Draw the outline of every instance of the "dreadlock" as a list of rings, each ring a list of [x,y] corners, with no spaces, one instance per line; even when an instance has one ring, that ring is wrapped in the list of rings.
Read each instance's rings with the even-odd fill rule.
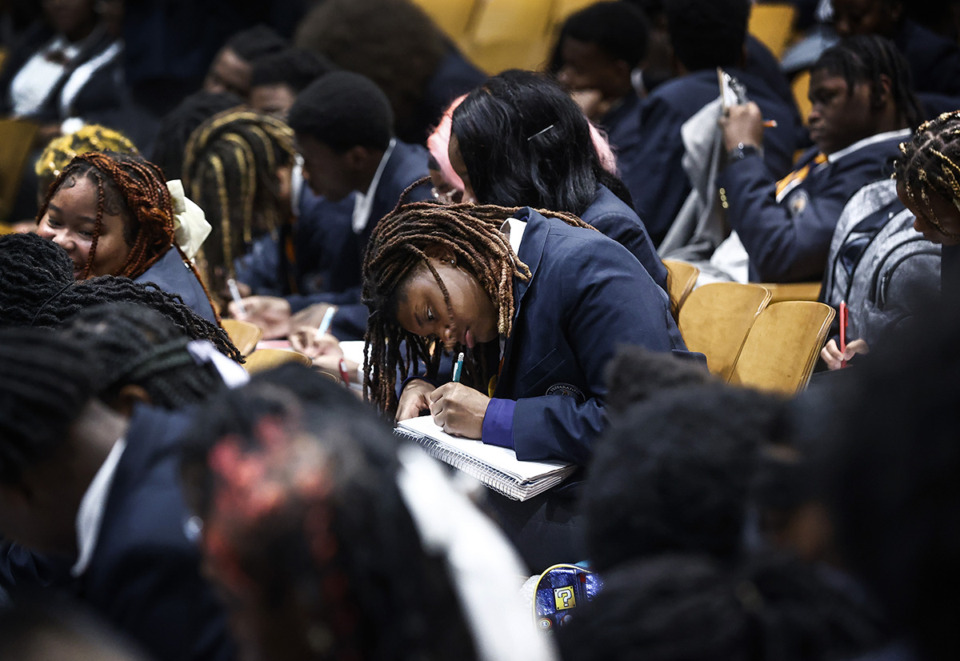
[[[222,383],[215,369],[208,363],[199,365],[187,349],[190,339],[173,321],[157,311],[143,305],[127,302],[116,302],[83,309],[64,325],[62,336],[86,349],[97,367],[101,378],[96,383],[98,398],[109,404],[125,385],[138,385],[146,391],[153,405],[169,409],[175,409],[201,402],[214,393]]]
[[[908,197],[913,201],[927,210],[927,219],[942,234],[949,237],[957,237],[955,233],[945,230],[930,207],[930,191],[936,192],[952,202],[960,211],[960,110],[942,114],[936,118],[925,122],[918,127],[911,141],[901,143],[900,149],[904,156],[895,162],[895,178],[902,183]]]
[[[174,235],[175,229],[171,196],[160,168],[136,154],[91,152],[77,155],[59,175],[51,186],[39,209],[37,217],[38,222],[45,216],[51,199],[61,187],[72,187],[82,176],[96,184],[98,199],[93,235],[82,279],[90,277],[90,270],[95,258],[104,212],[122,217],[124,222],[124,239],[130,249],[127,259],[118,273],[109,274],[134,279],[142,275],[172,247],[180,253],[181,258],[198,279],[214,310],[215,306],[195,267],[176,244]]]
[[[139,303],[155,310],[174,323],[181,332],[192,340],[209,340],[219,352],[239,363],[243,363],[243,358],[223,329],[205,319],[186,306],[178,295],[169,293],[148,284],[144,285],[125,278],[106,275],[74,283],[54,291],[52,297],[42,298],[34,297],[28,311],[22,311],[16,316],[21,319],[25,313],[31,314],[27,324],[42,328],[59,328],[66,321],[86,308],[97,304],[118,302]],[[7,297],[7,291],[0,294],[0,301]]]
[[[204,245],[207,281],[214,292],[226,291],[226,280],[234,275],[234,259],[243,255],[254,239],[266,233],[276,236],[289,225],[292,211],[281,199],[277,168],[292,165],[295,155],[292,130],[280,120],[246,109],[233,109],[216,115],[204,123],[193,132],[186,146],[183,170],[184,185],[189,195],[205,212],[213,228],[213,235]]]
[[[426,255],[428,250],[435,247],[447,247],[456,257],[457,263],[476,279],[499,310],[498,327],[500,335],[511,335],[515,306],[513,287],[514,278],[526,282],[531,276],[529,268],[519,260],[500,228],[505,220],[516,215],[520,208],[467,204],[441,205],[431,202],[416,202],[396,208],[378,223],[370,239],[364,259],[363,301],[370,310],[366,339],[364,369],[364,395],[390,414],[397,406],[395,387],[398,368],[405,379],[422,359],[427,366],[427,376],[436,376],[441,352],[432,338],[423,338],[403,330],[396,321],[396,309],[409,278],[418,267],[426,266],[439,286],[452,318],[453,313],[447,288]],[[463,379],[471,379],[475,387],[485,386],[481,348],[477,347]],[[540,211],[543,215],[560,219],[571,226],[593,228],[573,215],[551,211]]]
[[[107,127],[91,123],[73,133],[56,138],[47,145],[36,162],[34,168],[39,182],[38,191],[41,201],[52,182],[77,154],[92,152],[107,152],[139,154],[138,149],[124,134]]]
[[[860,35],[842,40],[834,46],[824,51],[812,68],[811,72],[822,70],[844,77],[851,95],[856,84],[866,82],[871,86],[871,107],[879,107],[882,87],[881,76],[888,76],[891,84],[890,91],[900,119],[907,126],[915,126],[921,121],[922,115],[919,103],[914,94],[909,66],[904,57],[890,40],[876,35]]]
[[[9,328],[0,330],[0,444],[0,484],[14,485],[19,483],[25,471],[49,457],[68,438],[68,430],[93,395],[92,375],[86,354],[58,338],[53,332],[26,328]]]

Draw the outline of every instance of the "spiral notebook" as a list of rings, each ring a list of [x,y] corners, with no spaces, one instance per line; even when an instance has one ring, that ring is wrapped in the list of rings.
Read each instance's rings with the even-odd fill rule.
[[[525,501],[557,485],[576,470],[577,466],[557,461],[521,461],[517,459],[514,450],[492,445],[486,445],[477,440],[459,438],[449,435],[434,423],[431,416],[427,415],[399,422],[395,431],[399,436],[415,440],[432,456],[477,479],[490,488],[514,500]]]

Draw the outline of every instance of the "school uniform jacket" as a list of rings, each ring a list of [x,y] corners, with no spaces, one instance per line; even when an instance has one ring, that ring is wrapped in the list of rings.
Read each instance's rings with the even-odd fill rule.
[[[604,400],[607,392],[604,375],[606,365],[620,345],[639,345],[654,351],[686,353],[685,346],[670,313],[669,300],[635,258],[618,243],[593,230],[572,227],[526,208],[517,215],[527,223],[517,257],[532,270],[529,282],[515,281],[514,293],[516,304],[512,334],[505,342],[499,379],[483,423],[483,442],[513,447],[520,460],[555,458],[586,465],[592,454],[592,444],[605,425]]]
[[[581,219],[624,246],[637,258],[660,288],[666,291],[667,271],[654,246],[644,224],[636,212],[605,186],[600,185],[597,194],[590,206],[582,214]]]
[[[127,443],[112,482],[92,560],[79,581],[79,595],[110,622],[135,640],[160,661],[214,661],[234,659],[233,644],[228,637],[225,613],[212,588],[200,575],[201,556],[195,542],[187,537],[187,524],[192,516],[183,499],[179,476],[180,453],[178,440],[188,424],[188,416],[141,406],[135,409],[126,435]]]
[[[137,283],[146,284],[151,283],[167,293],[179,295],[183,300],[184,304],[191,308],[195,313],[212,323],[217,324],[216,316],[208,298],[200,282],[192,270],[183,260],[179,251],[172,245],[162,257],[140,276],[134,279]]]
[[[853,195],[865,185],[889,176],[892,171],[892,160],[899,156],[898,143],[910,138],[907,130],[866,139],[834,155],[843,154],[840,158],[817,165],[814,161],[819,153],[814,147],[797,162],[795,172],[810,166],[810,174],[793,188],[786,189],[778,202],[775,179],[758,156],[751,155],[729,164],[717,179],[730,226],[736,231],[748,254],[751,281],[787,282],[822,279],[834,230],[844,207]]]
[[[405,143],[398,140],[385,166],[375,192],[367,225],[361,233],[353,232],[350,224],[352,218],[336,218],[337,227],[329,235],[317,234],[322,238],[329,240],[332,234],[341,244],[337,246],[317,246],[317,250],[323,250],[333,261],[329,268],[330,278],[330,289],[321,293],[287,297],[293,313],[315,303],[331,303],[339,306],[330,331],[341,340],[361,339],[365,333],[368,311],[360,301],[362,257],[372,231],[381,218],[393,210],[399,200],[401,194],[411,183],[429,175],[427,167],[428,152],[422,147]],[[410,193],[409,201],[423,201],[430,197],[430,186],[419,186]]]
[[[684,149],[680,131],[683,124],[705,105],[719,97],[716,70],[694,72],[672,80],[657,87],[641,104],[640,128],[642,149],[637,156],[640,168],[631,173],[625,171],[623,179],[631,193],[636,210],[644,220],[648,232],[657,246],[661,242],[691,190],[692,186],[682,164]],[[764,131],[764,159],[771,170],[779,176],[787,174],[792,166],[796,137],[793,111],[765,81],[740,70],[730,68],[729,72],[747,87],[747,96],[758,104],[765,118],[775,120],[778,126]]]

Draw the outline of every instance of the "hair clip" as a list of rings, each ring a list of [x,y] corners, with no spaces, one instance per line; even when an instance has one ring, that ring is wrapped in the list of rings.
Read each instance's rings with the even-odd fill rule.
[[[553,129],[555,125],[552,124],[527,138],[527,142],[529,142]]]

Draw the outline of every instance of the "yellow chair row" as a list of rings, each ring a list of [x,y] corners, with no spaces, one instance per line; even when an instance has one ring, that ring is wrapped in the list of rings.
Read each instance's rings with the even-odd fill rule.
[[[668,270],[668,288],[679,329],[688,348],[706,355],[709,371],[728,383],[793,395],[807,385],[835,313],[832,307],[815,301],[820,283],[804,283],[766,286],[758,284],[716,283],[692,289],[700,272],[692,265],[665,259]]]

